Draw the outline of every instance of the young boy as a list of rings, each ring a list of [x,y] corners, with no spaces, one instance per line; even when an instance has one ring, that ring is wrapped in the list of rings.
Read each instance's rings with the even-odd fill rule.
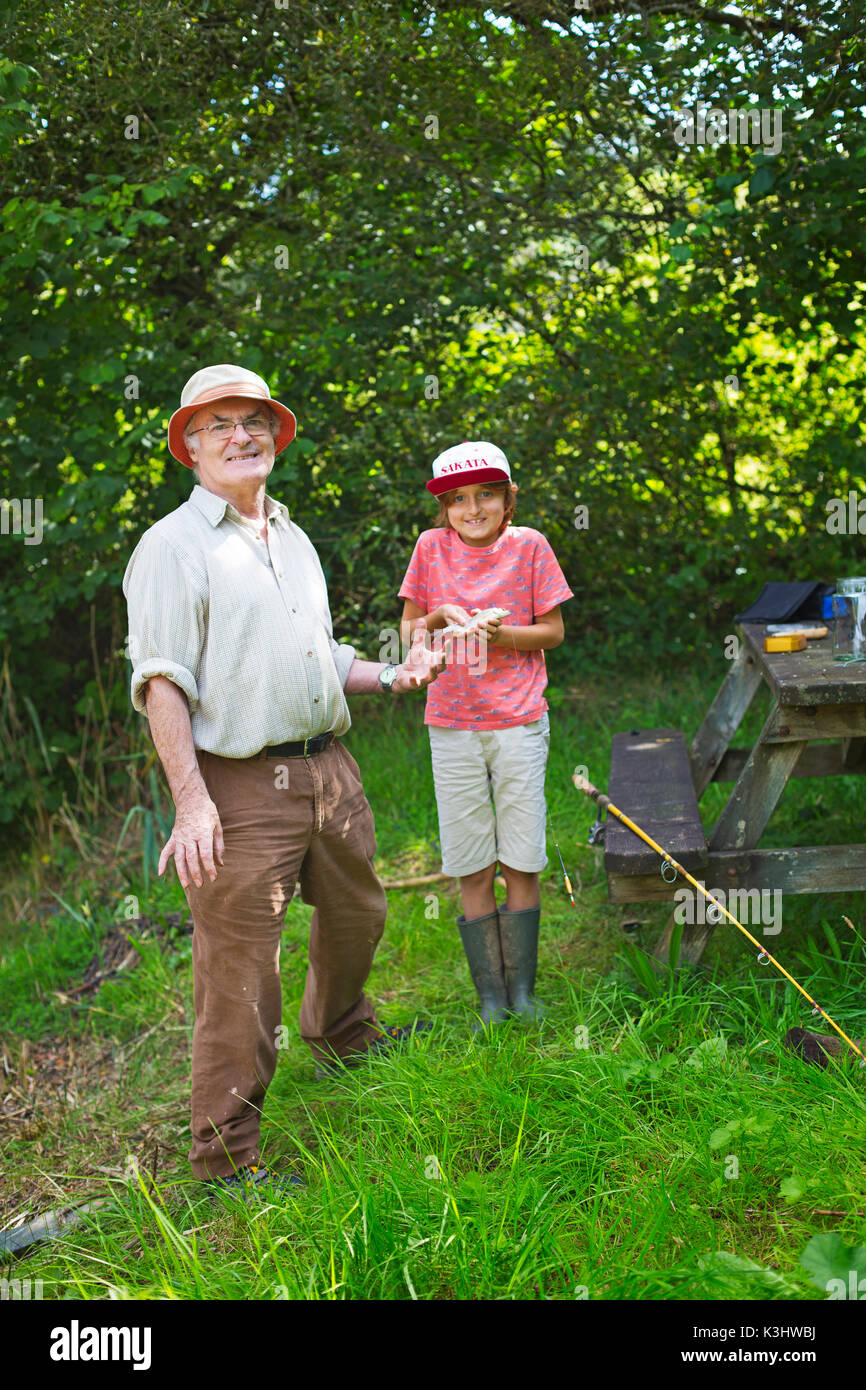
[[[398,595],[405,600],[400,630],[406,639],[420,617],[429,631],[470,621],[473,612],[498,607],[508,615],[481,620],[477,653],[469,640],[455,642],[451,662],[428,690],[425,720],[429,730],[444,872],[459,879],[463,912],[457,921],[485,1024],[513,1014],[540,1018],[544,1008],[534,997],[540,915],[539,871],[547,865],[544,781],[549,742],[544,649],[559,646],[565,635],[559,605],[573,595],[545,537],[533,528],[511,526],[517,492],[505,454],[485,441],[463,443],[440,454],[433,463],[433,479],[425,485],[440,503],[434,527],[420,534]],[[507,885],[506,907],[497,907],[494,889],[497,860]]]

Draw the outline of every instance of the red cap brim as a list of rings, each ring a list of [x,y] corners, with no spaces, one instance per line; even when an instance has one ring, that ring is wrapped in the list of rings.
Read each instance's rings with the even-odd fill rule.
[[[501,468],[493,467],[487,467],[482,469],[470,470],[433,479],[426,484],[426,489],[435,495],[441,494],[471,484],[496,481],[509,482],[511,481]]]

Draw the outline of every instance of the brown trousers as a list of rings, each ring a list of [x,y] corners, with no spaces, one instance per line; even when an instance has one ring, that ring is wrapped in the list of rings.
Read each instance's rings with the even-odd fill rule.
[[[300,1034],[318,1060],[364,1050],[380,1025],[363,991],[384,926],[387,899],[372,865],[376,847],[373,814],[364,794],[357,764],[338,739],[323,752],[312,757],[227,759],[199,750],[197,756],[204,781],[220,815],[225,841],[224,862],[215,880],[185,889],[194,921],[193,948],[195,1025],[193,1033],[190,1162],[195,1178],[226,1176],[243,1165],[259,1162],[260,1117],[265,1095],[275,1071],[281,1023],[280,938],[297,879],[303,900],[315,907],[310,926],[308,971],[300,1014]]]

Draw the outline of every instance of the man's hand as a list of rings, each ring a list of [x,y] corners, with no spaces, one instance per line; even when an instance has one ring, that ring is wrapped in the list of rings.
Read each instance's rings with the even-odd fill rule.
[[[181,885],[185,888],[193,881],[197,887],[202,887],[204,871],[213,882],[219,872],[215,860],[222,866],[224,853],[224,838],[217,807],[206,793],[194,792],[177,804],[175,822],[171,835],[160,856],[158,872],[161,877],[169,860],[173,855]]]
[[[442,646],[430,650],[426,645],[426,625],[423,619],[419,619],[415,624],[410,651],[406,661],[398,667],[398,673],[392,689],[401,693],[418,690],[431,683],[444,668],[451,650],[451,639],[446,638]]]

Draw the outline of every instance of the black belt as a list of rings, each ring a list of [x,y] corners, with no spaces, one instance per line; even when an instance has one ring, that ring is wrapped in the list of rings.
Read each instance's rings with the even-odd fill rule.
[[[335,736],[331,731],[296,742],[288,742],[268,747],[262,751],[266,757],[309,757],[324,751],[329,745]]]

